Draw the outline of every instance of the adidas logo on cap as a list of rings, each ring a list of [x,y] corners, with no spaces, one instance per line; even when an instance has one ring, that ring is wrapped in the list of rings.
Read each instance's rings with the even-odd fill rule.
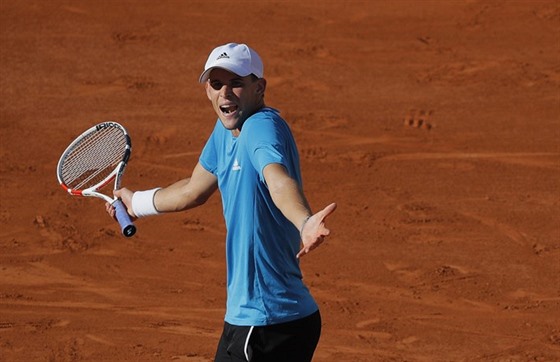
[[[226,52],[225,52],[221,54],[220,54],[216,60],[222,59],[225,58],[230,58]]]

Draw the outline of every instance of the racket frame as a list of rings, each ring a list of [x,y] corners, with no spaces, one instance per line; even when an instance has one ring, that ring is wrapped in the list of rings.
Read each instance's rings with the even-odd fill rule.
[[[131,153],[131,140],[129,135],[125,128],[117,122],[111,121],[106,121],[98,124],[86,130],[73,141],[65,150],[58,161],[57,168],[57,175],[58,181],[62,188],[68,192],[71,196],[94,197],[102,199],[112,205],[117,211],[116,215],[122,230],[123,235],[129,237],[135,234],[136,228],[132,222],[121,200],[115,197],[111,197],[98,191],[109,184],[114,180],[114,190],[120,189],[120,182]],[[82,190],[77,189],[73,189],[67,186],[62,179],[61,175],[63,162],[68,154],[74,149],[75,145],[83,140],[87,136],[102,129],[109,127],[119,128],[123,133],[126,141],[125,152],[123,158],[111,173],[98,183]]]

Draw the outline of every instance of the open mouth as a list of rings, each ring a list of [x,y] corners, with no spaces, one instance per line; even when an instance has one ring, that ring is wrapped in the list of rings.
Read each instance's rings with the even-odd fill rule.
[[[223,111],[221,112],[227,115],[234,113],[239,108],[235,105],[228,105],[226,106],[220,106],[220,110]]]

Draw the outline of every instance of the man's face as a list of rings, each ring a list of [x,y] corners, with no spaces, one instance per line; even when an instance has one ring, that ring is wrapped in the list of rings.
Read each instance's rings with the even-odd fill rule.
[[[258,110],[264,106],[264,92],[266,85],[264,79],[256,79],[251,76],[241,77],[224,69],[216,68],[211,71],[209,78],[205,85],[207,95],[214,109],[225,128],[232,131],[236,137],[238,135],[245,120]]]

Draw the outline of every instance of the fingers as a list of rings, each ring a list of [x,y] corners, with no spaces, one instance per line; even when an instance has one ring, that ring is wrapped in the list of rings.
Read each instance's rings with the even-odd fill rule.
[[[123,190],[125,189],[120,188],[122,189],[113,190],[113,194],[115,197],[116,198],[121,198],[123,193]]]
[[[305,247],[301,249],[296,256],[297,259],[298,257],[298,259],[303,256],[307,254],[308,252],[309,254],[310,249]]]
[[[336,210],[337,206],[337,204],[336,203],[332,203],[326,207],[317,214],[320,214],[321,216],[321,220],[323,220],[325,219]]]
[[[310,225],[306,229],[307,233],[308,237],[310,232],[316,238],[327,236],[330,234],[330,230],[325,227],[325,219],[335,211],[337,207],[337,203],[332,203],[326,207],[322,210],[313,215],[305,225]]]
[[[324,241],[324,237],[318,237],[314,242],[307,246],[305,246],[300,250],[296,256],[296,258],[300,258],[300,257],[305,255],[319,246]]]
[[[296,256],[298,258],[302,257],[322,244],[327,236],[331,233],[329,229],[324,226],[325,219],[329,216],[335,211],[337,207],[337,203],[332,203],[326,207],[311,218],[315,220],[311,220],[306,224],[309,224],[306,237],[302,237],[303,246]]]
[[[133,192],[130,190],[126,188],[123,188],[115,190],[114,189],[113,193],[116,198],[121,199],[127,208],[130,208]]]
[[[131,203],[132,193],[133,192],[126,188],[120,188],[122,189],[113,190],[113,193],[114,197],[122,200],[126,208],[129,209],[129,207]],[[116,213],[112,203],[106,203],[105,205],[107,213],[113,218],[116,218]]]
[[[115,218],[116,216],[115,210],[112,204],[108,202],[106,202],[105,205],[106,211],[109,215],[111,218]]]
[[[308,246],[305,246],[297,253],[296,258],[300,259],[299,258],[307,254],[312,250],[318,247],[323,242],[323,238],[319,239],[317,239],[317,241],[312,244]]]

